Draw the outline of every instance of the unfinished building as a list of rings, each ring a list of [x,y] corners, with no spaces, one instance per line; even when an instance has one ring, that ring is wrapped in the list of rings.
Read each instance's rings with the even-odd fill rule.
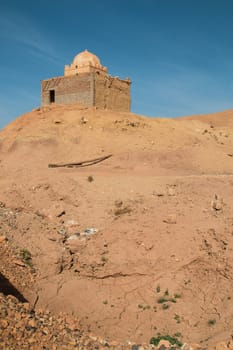
[[[98,57],[86,50],[76,55],[71,65],[66,65],[64,71],[64,76],[56,77],[41,81],[41,105],[44,106],[54,103],[59,104],[74,104],[79,103],[88,106],[95,106],[102,109],[107,109],[119,111],[130,111],[131,100],[130,95],[130,88],[131,82],[128,77],[124,80],[117,77],[110,76],[107,72],[107,68],[102,66]]]

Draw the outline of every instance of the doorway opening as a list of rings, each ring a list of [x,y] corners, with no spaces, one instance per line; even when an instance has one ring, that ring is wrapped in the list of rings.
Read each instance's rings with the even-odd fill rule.
[[[55,101],[55,90],[50,90],[49,93],[49,99],[50,103],[54,103]]]

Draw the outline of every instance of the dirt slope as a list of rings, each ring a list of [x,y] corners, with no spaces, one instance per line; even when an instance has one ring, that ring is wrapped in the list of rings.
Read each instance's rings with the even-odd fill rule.
[[[120,341],[146,342],[157,333],[173,335],[179,333],[180,340],[211,346],[231,336],[233,324],[232,290],[233,286],[233,217],[232,213],[233,177],[233,110],[218,115],[177,119],[178,120],[141,117],[130,113],[117,113],[76,106],[54,106],[35,110],[15,120],[0,133],[0,199],[7,209],[0,212],[1,219],[0,234],[6,235],[13,249],[19,252],[24,249],[30,252],[36,281],[30,289],[20,286],[20,292],[31,302],[36,301],[36,307],[45,307],[55,313],[62,311],[77,315],[83,328],[105,338]],[[49,163],[76,162],[99,157],[112,154],[111,158],[94,166],[79,168],[48,168]]]

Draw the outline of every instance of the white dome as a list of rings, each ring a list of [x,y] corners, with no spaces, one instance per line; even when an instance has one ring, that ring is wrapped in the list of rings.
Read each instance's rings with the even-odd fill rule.
[[[97,66],[101,66],[101,64],[99,58],[95,55],[91,53],[87,50],[84,51],[75,56],[74,61],[73,59],[73,64],[77,66],[84,66],[88,65]]]

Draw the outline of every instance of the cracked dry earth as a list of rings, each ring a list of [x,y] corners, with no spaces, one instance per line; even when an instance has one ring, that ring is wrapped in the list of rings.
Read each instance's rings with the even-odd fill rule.
[[[174,120],[151,119],[130,114],[89,109],[79,106],[55,106],[36,110],[19,118],[3,130],[0,135],[0,220],[0,234],[5,236],[16,257],[12,262],[14,269],[6,271],[1,260],[1,271],[36,310],[47,309],[55,317],[62,312],[79,319],[79,329],[107,340],[128,343],[148,343],[151,337],[160,334],[178,335],[181,342],[200,344],[199,348],[218,349],[230,349],[232,345],[230,340],[233,335],[233,210],[232,206],[233,184],[233,112],[229,111],[214,115]],[[81,161],[101,156],[106,154],[114,154],[110,159],[91,167],[50,169],[47,164]],[[29,252],[30,258],[25,257],[22,252]]]

